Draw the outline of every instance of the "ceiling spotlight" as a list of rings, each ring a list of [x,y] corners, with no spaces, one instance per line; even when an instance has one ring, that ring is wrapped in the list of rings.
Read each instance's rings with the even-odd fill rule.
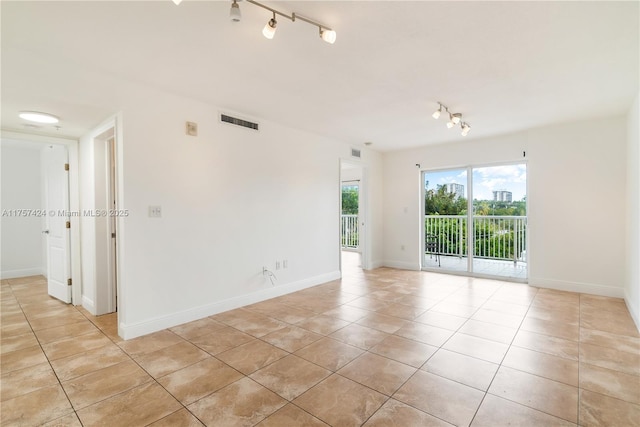
[[[320,36],[322,40],[330,44],[334,44],[337,36],[335,31],[327,29],[322,29],[322,27],[318,27],[320,28]]]
[[[439,107],[432,115],[432,116],[434,119],[438,119],[441,115],[442,111],[442,104],[439,103]]]
[[[458,113],[453,113],[455,114],[450,115],[450,118],[454,125],[455,124],[459,124],[461,120],[462,114]]]
[[[461,124],[462,130],[461,135],[464,136],[466,136],[469,132],[471,128],[466,122],[464,122]]]
[[[275,14],[274,12],[273,17],[265,26],[262,32],[264,36],[268,39],[273,39],[274,36],[276,31],[277,23],[276,19],[275,18]]]
[[[231,6],[230,13],[230,20],[233,22],[237,22],[241,21],[241,12],[236,0],[234,0]]]
[[[175,5],[179,5],[180,4],[182,0],[173,0],[173,1]]]
[[[46,113],[31,111],[19,111],[19,117],[25,120],[38,123],[49,124],[59,123],[59,118],[50,114]]]
[[[446,123],[447,128],[450,129],[454,127],[456,125],[452,122],[454,121],[452,121],[451,120]]]

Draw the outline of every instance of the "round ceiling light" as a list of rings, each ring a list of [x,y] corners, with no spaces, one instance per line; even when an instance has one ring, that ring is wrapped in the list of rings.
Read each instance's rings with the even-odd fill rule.
[[[19,113],[19,117],[26,120],[37,123],[50,124],[59,123],[59,118],[53,115],[47,113],[31,111],[22,111]]]

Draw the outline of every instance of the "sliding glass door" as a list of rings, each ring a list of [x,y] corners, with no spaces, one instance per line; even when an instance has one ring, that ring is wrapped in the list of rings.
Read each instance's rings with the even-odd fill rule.
[[[474,167],[437,171],[427,171],[423,172],[424,192],[424,252],[423,265],[424,269],[472,273],[476,275],[510,278],[523,281],[527,279],[527,264],[526,237],[527,225],[526,202],[526,164],[511,164],[509,165]]]

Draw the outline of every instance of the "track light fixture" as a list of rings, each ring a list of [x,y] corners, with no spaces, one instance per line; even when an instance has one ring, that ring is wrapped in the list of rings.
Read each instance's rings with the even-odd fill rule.
[[[267,39],[272,39],[275,34],[277,25],[276,14],[293,22],[297,20],[303,21],[319,28],[319,37],[324,41],[330,44],[334,44],[337,36],[336,32],[330,28],[311,19],[298,15],[294,12],[289,15],[285,13],[269,7],[254,0],[244,0],[247,2],[272,12],[273,16],[268,22],[263,29],[263,34]],[[231,21],[238,22],[241,20],[241,13],[238,2],[244,1],[242,0],[232,0],[232,3],[229,16]],[[176,5],[180,4],[182,0],[172,0]]]
[[[443,110],[449,115],[449,120],[446,124],[447,128],[450,129],[459,124],[462,130],[461,135],[465,136],[470,132],[471,126],[467,123],[462,121],[462,113],[450,113],[448,107],[438,101],[438,108],[432,115],[433,119],[437,119],[442,115]]]
[[[237,22],[241,21],[241,12],[238,4],[236,0],[233,0],[230,11],[230,20],[233,22]]]

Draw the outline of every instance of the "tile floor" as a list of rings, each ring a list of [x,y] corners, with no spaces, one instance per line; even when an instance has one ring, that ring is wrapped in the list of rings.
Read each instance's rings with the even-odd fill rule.
[[[345,261],[344,279],[127,341],[117,338],[115,314],[95,318],[80,308],[65,305],[46,296],[46,282],[40,277],[3,280],[1,288],[1,426],[139,426],[360,426],[572,426],[640,426],[640,336],[622,300],[547,290],[507,282],[384,268],[364,273],[352,260]]]

